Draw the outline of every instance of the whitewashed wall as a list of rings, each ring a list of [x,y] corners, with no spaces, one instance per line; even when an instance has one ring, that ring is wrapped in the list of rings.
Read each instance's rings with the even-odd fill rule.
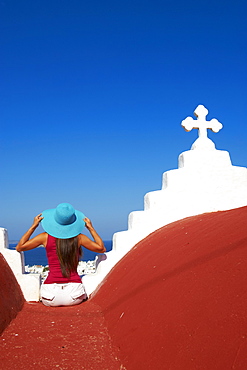
[[[12,270],[22,290],[24,297],[27,301],[39,301],[40,278],[40,274],[25,274],[24,263],[24,254],[16,251],[8,249],[9,244],[8,241],[8,234],[6,228],[0,228],[0,253],[2,254]]]
[[[194,112],[197,118],[188,117],[182,122],[182,126],[188,131],[194,128],[198,129],[199,137],[192,145],[191,150],[179,154],[178,163],[178,169],[168,171],[163,174],[162,190],[147,193],[144,198],[144,210],[130,213],[128,220],[128,230],[116,233],[113,237],[113,250],[98,258],[98,265],[96,274],[92,276],[85,276],[83,280],[88,294],[92,293],[101,283],[106,275],[123,256],[138,242],[154,231],[165,225],[183,218],[204,213],[232,209],[247,205],[247,167],[232,166],[230,156],[227,151],[217,150],[214,143],[207,136],[207,129],[217,132],[222,128],[222,124],[215,119],[206,122],[208,110],[200,104]]]

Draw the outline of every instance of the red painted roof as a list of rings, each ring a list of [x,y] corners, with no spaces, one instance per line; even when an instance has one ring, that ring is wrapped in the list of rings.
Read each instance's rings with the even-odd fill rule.
[[[23,309],[4,332],[0,338],[0,369],[8,370],[49,369],[75,370],[79,369],[94,370],[102,369],[107,370],[118,370],[122,367],[119,358],[119,352],[114,346],[109,336],[105,321],[100,307],[92,302],[88,301],[78,306],[49,308],[40,303],[25,303]]]
[[[173,369],[180,370],[203,369],[214,370],[247,369],[247,207],[234,210],[205,214],[185,219],[166,226],[155,232],[139,243],[118,263],[101,288],[91,301],[100,305],[108,325],[109,332],[115,345],[119,348],[127,370],[146,369]]]
[[[7,262],[0,252],[0,335],[9,324],[16,316],[23,307],[25,301],[21,290],[12,271]]]
[[[247,206],[236,210],[205,214],[185,219],[166,226],[155,232],[139,243],[119,262],[107,277],[99,290],[89,301],[74,307],[49,308],[39,304],[25,304],[24,308],[1,336],[0,351],[1,366],[5,369],[56,369],[68,369],[105,370],[118,369],[137,370],[142,369],[161,370],[184,370],[203,369],[214,370],[247,369],[247,317],[246,313],[247,309]]]

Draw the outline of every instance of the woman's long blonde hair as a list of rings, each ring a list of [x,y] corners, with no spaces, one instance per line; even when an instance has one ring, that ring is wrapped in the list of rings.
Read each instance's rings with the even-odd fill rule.
[[[56,250],[60,264],[61,269],[63,277],[69,278],[71,273],[72,272],[77,270],[77,267],[79,259],[82,255],[82,251],[81,247],[78,247],[78,240],[77,236],[72,238],[66,239],[56,239]]]

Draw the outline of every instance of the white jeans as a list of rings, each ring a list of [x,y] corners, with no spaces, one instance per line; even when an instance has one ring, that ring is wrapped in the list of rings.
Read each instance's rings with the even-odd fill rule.
[[[87,299],[87,297],[83,283],[70,283],[60,284],[55,283],[51,284],[41,284],[40,294],[42,303],[47,306],[65,306],[76,305]]]

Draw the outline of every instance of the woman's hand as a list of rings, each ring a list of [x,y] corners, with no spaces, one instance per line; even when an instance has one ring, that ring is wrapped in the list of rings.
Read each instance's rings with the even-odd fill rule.
[[[85,226],[88,230],[92,230],[93,228],[91,220],[88,218],[86,217],[82,220],[85,222]]]
[[[35,217],[33,221],[33,225],[32,226],[36,229],[39,225],[39,223],[43,220],[42,213],[39,214]]]

